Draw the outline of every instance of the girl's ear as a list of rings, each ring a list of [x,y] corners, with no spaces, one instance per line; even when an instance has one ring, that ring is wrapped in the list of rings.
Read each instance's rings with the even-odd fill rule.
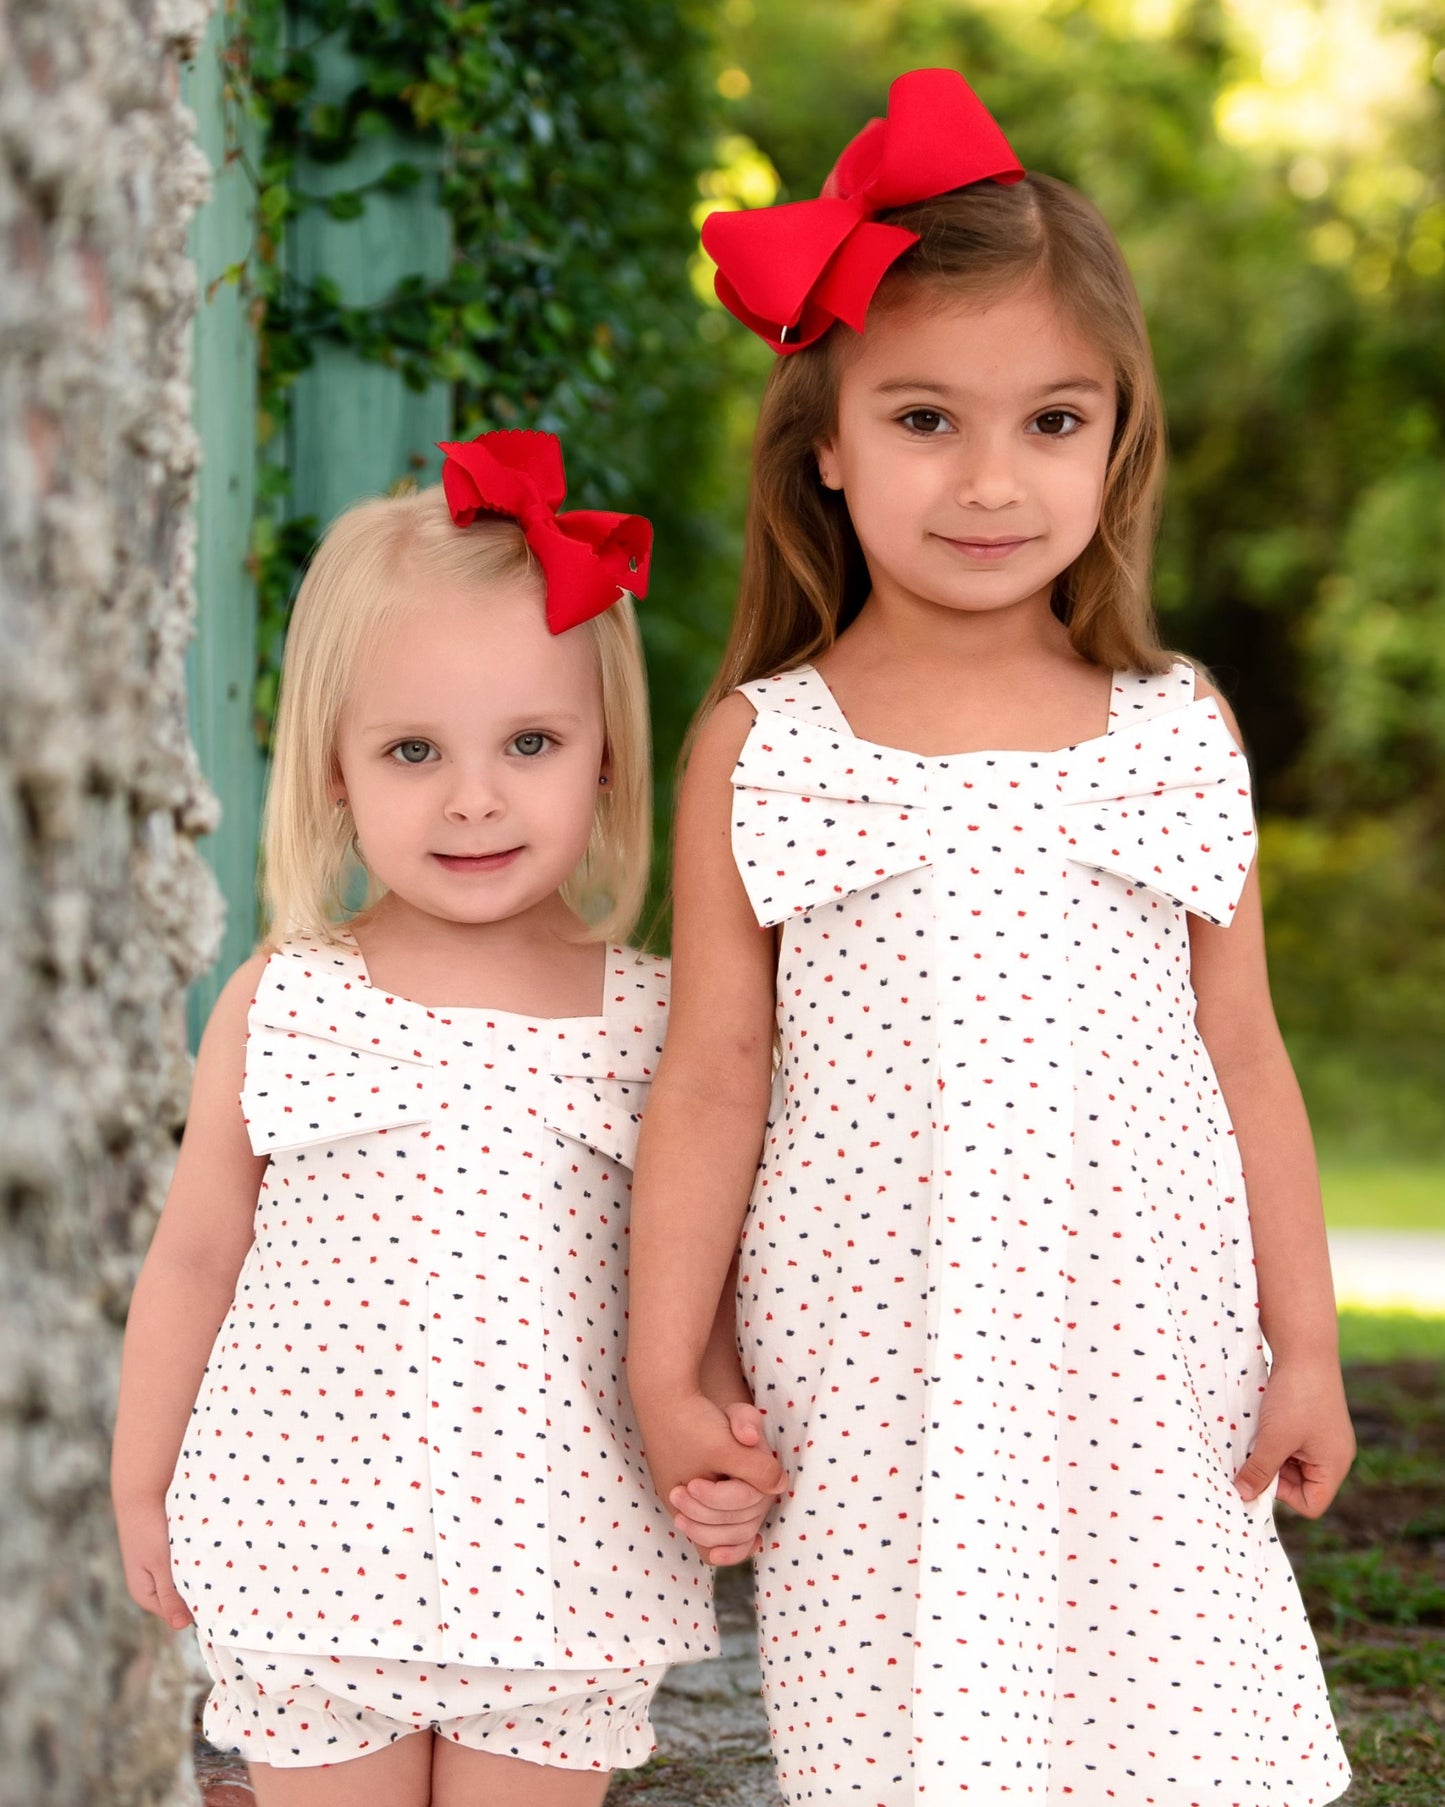
[[[842,482],[837,473],[837,458],[832,440],[815,446],[819,480],[824,487],[836,491],[842,489]]]

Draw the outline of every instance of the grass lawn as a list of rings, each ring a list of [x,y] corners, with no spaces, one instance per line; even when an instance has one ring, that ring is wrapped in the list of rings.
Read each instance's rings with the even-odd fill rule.
[[[1361,1448],[1356,1465],[1330,1512],[1321,1521],[1306,1521],[1281,1510],[1278,1520],[1314,1624],[1355,1778],[1342,1807],[1438,1807],[1445,1798],[1445,1501],[1445,1320],[1349,1313],[1342,1322],[1348,1392]]]
[[[1432,1316],[1406,1311],[1380,1312],[1346,1309],[1339,1313],[1341,1359],[1346,1368],[1403,1361],[1434,1362],[1440,1370],[1441,1384],[1445,1389],[1445,1316]]]
[[[1327,1222],[1334,1228],[1438,1231],[1445,1235],[1445,1165],[1434,1163],[1387,1165],[1372,1163],[1332,1162],[1327,1158],[1322,1161],[1321,1173]]]

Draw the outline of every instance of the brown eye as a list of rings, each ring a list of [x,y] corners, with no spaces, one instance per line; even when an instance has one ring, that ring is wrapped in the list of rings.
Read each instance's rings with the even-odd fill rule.
[[[938,411],[930,409],[914,409],[900,417],[903,424],[913,431],[926,436],[937,436],[941,430],[948,426],[946,419]]]
[[[1080,424],[1078,416],[1067,410],[1051,410],[1037,417],[1034,424],[1040,433],[1046,436],[1061,437],[1069,436]]]

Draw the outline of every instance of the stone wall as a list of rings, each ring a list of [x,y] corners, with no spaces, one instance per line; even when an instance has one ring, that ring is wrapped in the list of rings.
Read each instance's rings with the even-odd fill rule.
[[[5,1499],[0,1574],[0,1799],[31,1807],[140,1807],[195,1798],[185,1778],[186,1704],[177,1651],[126,1599],[110,1524],[106,1465],[119,1347],[129,1290],[172,1163],[189,1078],[182,1023],[182,989],[208,958],[219,932],[219,904],[192,842],[214,817],[187,735],[184,661],[192,611],[192,488],[198,452],[190,420],[189,325],[197,296],[185,238],[207,179],[178,79],[206,24],[207,0],[0,0],[0,1262],[0,1485]]]

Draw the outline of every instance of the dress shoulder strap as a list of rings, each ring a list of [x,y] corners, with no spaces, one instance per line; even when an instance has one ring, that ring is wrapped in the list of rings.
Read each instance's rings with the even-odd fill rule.
[[[781,713],[844,735],[852,735],[842,711],[827,684],[811,665],[802,665],[785,672],[740,686],[738,691],[751,702],[755,710]]]
[[[353,981],[365,978],[365,966],[358,946],[351,940],[335,943],[325,943],[309,936],[296,936],[280,941],[271,951],[263,977],[274,983],[300,974]]]
[[[603,1015],[611,1026],[634,1027],[646,1023],[656,1023],[660,1040],[670,996],[670,963],[667,958],[622,945],[608,947]]]
[[[1195,699],[1195,669],[1187,659],[1176,658],[1171,668],[1162,674],[1123,670],[1115,674],[1110,710],[1110,733],[1186,705]]]

